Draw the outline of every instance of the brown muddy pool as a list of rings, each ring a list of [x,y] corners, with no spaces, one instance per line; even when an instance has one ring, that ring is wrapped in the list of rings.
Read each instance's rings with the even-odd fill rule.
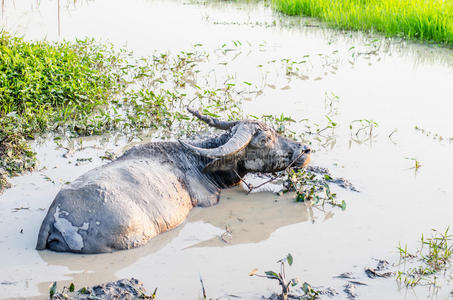
[[[246,299],[258,299],[279,290],[276,282],[247,276],[254,267],[264,271],[278,269],[276,261],[288,253],[293,254],[294,262],[288,273],[316,286],[334,287],[340,294],[334,299],[346,299],[343,289],[344,282],[333,277],[341,273],[352,272],[365,281],[363,268],[373,264],[373,257],[398,262],[398,242],[414,248],[422,233],[428,233],[433,228],[444,230],[453,221],[453,128],[453,50],[373,36],[327,29],[308,19],[282,17],[261,3],[250,3],[129,0],[62,1],[59,22],[57,15],[57,1],[6,1],[2,18],[3,27],[30,40],[43,39],[54,40],[92,37],[134,50],[137,55],[151,55],[155,50],[176,53],[200,43],[210,58],[201,67],[211,85],[231,79],[239,83],[251,83],[242,107],[245,113],[257,116],[285,114],[298,121],[291,129],[306,132],[308,126],[328,127],[321,136],[313,136],[312,164],[328,168],[334,175],[349,179],[361,192],[356,193],[333,186],[338,198],[347,202],[347,209],[309,207],[302,203],[295,203],[293,194],[256,193],[248,195],[239,187],[224,190],[219,205],[209,208],[195,208],[185,223],[173,230],[157,237],[141,248],[102,255],[73,255],[34,250],[39,227],[53,198],[64,183],[105,162],[98,158],[107,151],[120,153],[132,143],[126,136],[108,136],[86,139],[65,141],[70,148],[81,149],[68,158],[61,156],[67,151],[58,147],[51,138],[32,143],[40,161],[39,171],[12,179],[13,187],[0,195],[0,298],[47,298],[49,284],[57,280],[60,288],[74,281],[76,287],[129,277],[139,278],[150,292],[158,286],[158,299],[200,299],[202,276],[209,298],[236,295]],[[442,275],[442,287],[435,293],[424,286],[406,290],[393,279],[366,280],[367,286],[358,286],[359,299],[446,299],[453,288],[451,270]],[[227,227],[233,232],[227,243],[221,240]],[[77,162],[77,158],[92,157],[92,162]],[[415,171],[413,159],[418,160],[423,166]],[[370,135],[367,124],[377,122]]]

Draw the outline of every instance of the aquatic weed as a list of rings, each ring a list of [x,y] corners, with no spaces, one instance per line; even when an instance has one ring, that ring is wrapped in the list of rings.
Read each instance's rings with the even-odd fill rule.
[[[350,133],[350,142],[354,142],[358,144],[362,144],[368,141],[371,145],[377,136],[374,132],[374,129],[379,127],[379,124],[373,120],[367,119],[360,119],[358,120],[354,120],[350,123],[349,127]]]
[[[420,127],[420,126],[417,125],[413,127],[416,131],[426,136],[426,137],[430,137],[434,140],[440,142],[444,141],[445,140],[451,143],[453,142],[453,137],[445,137],[441,135],[438,133],[430,131]]]
[[[320,204],[323,208],[326,203],[335,207],[339,207],[344,211],[346,208],[346,203],[343,199],[340,203],[337,200],[337,195],[332,192],[327,182],[333,178],[327,174],[320,176],[305,169],[290,169],[288,172],[288,190],[295,190],[296,194],[296,202],[309,202],[314,205]]]
[[[419,168],[423,166],[420,161],[415,158],[408,157],[404,158],[411,161],[413,161],[414,164],[413,167],[410,168],[413,169],[417,172],[419,169]]]
[[[406,270],[398,270],[397,280],[404,283],[407,286],[415,286],[420,284],[437,286],[437,276],[436,274],[447,269],[451,264],[451,260],[453,252],[453,247],[452,243],[453,239],[453,235],[449,234],[450,227],[447,227],[445,231],[441,232],[433,229],[431,237],[427,238],[422,234],[420,242],[420,247],[412,255],[407,251],[407,247],[403,248],[400,245],[398,248],[402,262],[411,262],[415,260],[419,264]]]
[[[249,276],[253,276],[265,278],[273,280],[277,280],[282,289],[281,295],[280,295],[283,300],[290,298],[295,298],[304,300],[308,300],[317,299],[319,295],[319,292],[311,287],[312,286],[305,281],[300,287],[305,294],[301,296],[294,296],[290,294],[292,289],[299,285],[301,283],[299,278],[294,278],[287,280],[285,268],[285,263],[287,263],[290,267],[293,263],[293,257],[290,253],[283,258],[277,261],[280,265],[280,272],[270,271],[264,272],[264,275],[258,274],[257,275],[258,269],[253,269],[249,274]]]

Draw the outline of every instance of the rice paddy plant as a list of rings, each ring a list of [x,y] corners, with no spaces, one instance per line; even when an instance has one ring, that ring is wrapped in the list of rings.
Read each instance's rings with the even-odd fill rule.
[[[453,236],[449,232],[449,226],[445,231],[441,232],[433,229],[431,237],[425,238],[423,234],[420,241],[420,246],[413,255],[407,251],[407,247],[398,247],[400,258],[403,262],[411,262],[415,260],[418,264],[406,270],[398,271],[397,279],[402,282],[407,286],[415,286],[420,284],[437,286],[437,274],[442,271],[446,270],[451,264],[453,251]]]
[[[318,18],[336,27],[347,29],[381,32],[387,36],[397,36],[424,41],[431,41],[453,47],[453,1],[449,0],[340,0],[336,1],[324,0],[272,0],[273,7],[284,14],[293,15],[304,15]]]

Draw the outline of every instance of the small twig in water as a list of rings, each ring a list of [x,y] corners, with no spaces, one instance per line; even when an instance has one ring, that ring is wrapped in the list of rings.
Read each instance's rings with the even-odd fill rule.
[[[230,241],[228,241],[227,237],[231,238],[232,236],[232,232],[231,228],[227,225],[226,224],[225,231],[220,237],[222,241],[228,244],[230,244]]]
[[[261,187],[282,177],[283,177],[283,174],[277,175],[262,183],[257,186],[253,186],[253,185],[245,181],[244,178],[239,175],[235,169],[233,169],[234,172],[242,182],[246,185],[248,189],[247,194],[249,194],[255,189],[257,189]],[[308,149],[306,149],[299,154],[288,166],[285,170],[285,172],[289,177],[289,171],[295,162],[301,157],[305,154],[309,153],[311,151]]]
[[[275,176],[266,181],[262,183],[257,186],[252,186],[252,185],[247,183],[244,181],[243,181],[247,186],[250,189],[247,192],[247,194],[249,194],[255,189],[257,189],[264,185],[276,180],[277,179],[282,177],[283,175],[281,174],[276,176]]]
[[[203,281],[201,276],[200,275],[200,280],[202,288],[203,298],[205,300],[207,299],[206,291],[204,285]]]
[[[240,180],[246,185],[250,192],[253,188],[253,186],[245,181],[243,178],[243,177],[240,176],[235,169],[232,169],[233,171]]]

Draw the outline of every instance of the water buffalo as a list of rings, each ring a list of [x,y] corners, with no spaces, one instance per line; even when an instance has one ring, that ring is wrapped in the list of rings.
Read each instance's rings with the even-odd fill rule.
[[[221,121],[188,109],[195,116],[215,128],[226,130],[223,134],[212,138],[186,141],[154,142],[131,148],[115,161],[91,170],[60,190],[49,209],[40,229],[36,248],[79,253],[99,253],[132,248],[143,245],[150,239],[181,224],[193,206],[212,206],[219,201],[220,189],[238,184],[243,176],[249,172],[274,172],[283,170],[291,165],[304,167],[309,161],[310,149],[300,143],[281,136],[272,128],[257,120],[229,121]]]

